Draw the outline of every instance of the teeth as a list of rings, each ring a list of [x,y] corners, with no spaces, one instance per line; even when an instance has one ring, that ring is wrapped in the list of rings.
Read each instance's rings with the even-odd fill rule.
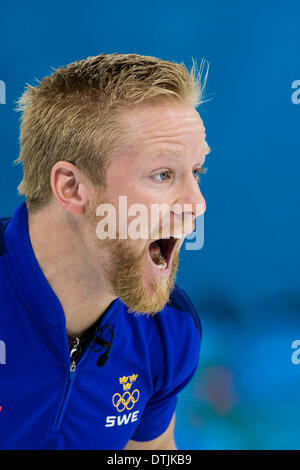
[[[159,254],[156,259],[159,262],[154,264],[156,264],[158,269],[162,270],[166,269],[167,265],[167,263],[163,256],[160,254]]]
[[[167,264],[165,261],[164,264],[158,264],[157,267],[159,270],[165,270],[167,266]]]

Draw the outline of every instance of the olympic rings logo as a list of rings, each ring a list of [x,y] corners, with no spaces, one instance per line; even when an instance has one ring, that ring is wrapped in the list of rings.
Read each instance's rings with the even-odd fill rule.
[[[125,407],[127,410],[131,410],[136,402],[139,400],[140,394],[139,390],[137,389],[136,389],[131,393],[127,391],[121,396],[119,393],[115,393],[112,398],[112,402],[115,408],[116,407],[119,413],[125,410]]]

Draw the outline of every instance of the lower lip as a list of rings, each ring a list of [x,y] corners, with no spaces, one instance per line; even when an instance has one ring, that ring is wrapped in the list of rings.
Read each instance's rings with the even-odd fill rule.
[[[171,254],[168,261],[167,266],[164,270],[159,269],[157,266],[153,261],[151,257],[148,248],[148,258],[153,270],[154,271],[156,276],[161,277],[167,277],[170,275],[171,271],[172,264],[176,246],[177,243],[173,246]]]

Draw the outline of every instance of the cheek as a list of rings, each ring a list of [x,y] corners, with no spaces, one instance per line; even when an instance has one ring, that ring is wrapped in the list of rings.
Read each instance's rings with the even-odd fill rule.
[[[128,230],[129,226],[138,232],[141,230],[138,226],[138,220],[144,227],[143,239],[138,239],[135,241],[144,244],[145,240],[151,238],[151,231],[156,232],[161,220],[170,212],[168,208],[172,205],[166,200],[162,200],[161,194],[153,190],[148,188],[140,182],[134,181],[125,185],[126,177],[122,175],[115,180],[110,182],[109,187],[108,198],[115,209],[116,230],[122,239],[125,239],[125,233],[127,238],[132,238]],[[162,204],[167,205],[167,210],[164,206],[158,211],[157,207],[161,206]]]
[[[146,249],[148,250],[148,247],[143,240],[133,240],[130,239],[126,240],[118,240],[115,244],[110,247],[111,251],[114,255],[115,259],[117,259],[119,263],[128,264],[129,262],[130,267],[139,266],[141,262],[145,255]]]
[[[150,227],[151,205],[153,199],[145,197],[145,194],[141,193],[127,191],[127,194],[122,196],[120,195],[116,204],[116,213],[117,223],[119,227],[119,232],[127,226],[127,227],[131,226],[132,228],[137,227],[140,225]]]

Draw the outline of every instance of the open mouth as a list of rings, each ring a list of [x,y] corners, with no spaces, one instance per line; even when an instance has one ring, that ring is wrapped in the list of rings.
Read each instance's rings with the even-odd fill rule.
[[[172,237],[158,239],[152,242],[149,246],[149,251],[151,259],[158,269],[163,270],[167,269],[169,266],[169,262],[172,256],[177,239],[171,236]]]

